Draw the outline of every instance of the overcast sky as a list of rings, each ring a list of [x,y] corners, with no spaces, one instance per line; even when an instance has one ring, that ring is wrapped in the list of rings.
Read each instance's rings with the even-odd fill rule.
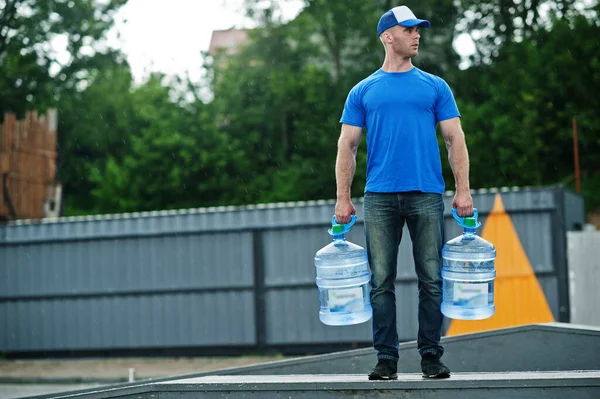
[[[246,18],[243,6],[244,0],[129,0],[115,16],[115,26],[107,35],[108,45],[115,48],[120,48],[127,57],[136,82],[141,83],[151,72],[158,71],[170,75],[184,76],[188,73],[193,81],[198,82],[201,78],[201,52],[208,50],[213,30],[220,30],[232,28],[253,28],[253,22]],[[66,51],[67,40],[66,35],[54,37],[51,43],[51,47],[57,58],[63,65],[69,61],[69,55]],[[284,20],[292,19],[302,10],[303,0],[280,0]],[[468,35],[464,34],[455,40],[454,45],[458,52],[464,56],[474,52],[474,47]],[[54,65],[51,69],[51,73],[59,71]]]
[[[208,50],[212,31],[226,29],[233,27],[240,28],[252,27],[251,21],[244,18],[243,0],[130,0],[115,16],[115,27],[108,36],[110,45],[121,49],[126,54],[136,81],[140,81],[151,71],[159,71],[169,74],[181,74],[188,71],[194,80],[199,78],[200,67],[202,62],[200,52]],[[303,1],[286,0],[282,2],[284,15],[289,19],[294,18],[301,9]]]

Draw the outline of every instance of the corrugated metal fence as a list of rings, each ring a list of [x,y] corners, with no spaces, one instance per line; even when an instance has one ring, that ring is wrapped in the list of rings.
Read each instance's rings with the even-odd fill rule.
[[[318,299],[313,262],[314,253],[329,242],[328,228],[334,211],[334,201],[312,201],[239,207],[204,208],[191,210],[63,219],[39,223],[17,223],[0,226],[0,351],[7,353],[62,351],[104,351],[202,348],[215,352],[236,348],[250,351],[319,346],[331,348],[346,344],[368,344],[371,340],[370,323],[349,327],[327,327],[318,320]],[[552,188],[500,190],[501,196],[557,321],[569,321],[569,303],[566,258],[566,230],[575,229],[584,223],[583,199],[559,187]],[[397,287],[399,334],[402,341],[415,339],[417,328],[417,288],[409,238],[401,243]],[[480,190],[472,194],[483,224],[492,207],[497,190]],[[462,232],[450,215],[452,194],[444,196],[446,211],[446,238],[452,238]],[[346,238],[364,247],[361,199],[357,199],[358,223]]]
[[[568,249],[571,316],[571,323],[580,324],[600,327],[600,312],[598,308],[600,301],[600,231],[580,231],[576,232],[568,232]]]

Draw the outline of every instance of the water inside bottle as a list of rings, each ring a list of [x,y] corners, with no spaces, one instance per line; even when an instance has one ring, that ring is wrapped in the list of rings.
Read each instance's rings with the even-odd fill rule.
[[[320,319],[324,324],[331,325],[348,325],[361,323],[371,319],[372,312],[369,296],[370,294],[370,285],[368,280],[357,286],[355,282],[348,281],[350,287],[342,287],[338,288],[334,287],[319,287],[319,294],[320,308],[319,315]]]
[[[495,312],[494,295],[494,283],[496,272],[494,267],[496,252],[493,244],[476,235],[474,226],[478,226],[475,218],[467,218],[470,225],[466,225],[455,215],[461,226],[466,228],[462,235],[447,242],[442,251],[442,262],[443,298],[441,308],[442,312],[445,316],[453,319],[474,320],[484,319],[492,316]]]
[[[358,324],[369,320],[372,315],[372,308],[370,302],[370,273],[366,251],[362,247],[347,241],[341,236],[336,236],[333,242],[319,251],[315,255],[316,281],[319,292],[319,300],[320,304],[319,317],[324,324],[335,326]]]
[[[449,318],[457,319],[476,320],[488,318],[495,312],[494,297],[494,280],[492,279],[485,281],[476,281],[456,280],[446,277],[443,281],[443,290],[444,300],[442,304],[442,313]]]

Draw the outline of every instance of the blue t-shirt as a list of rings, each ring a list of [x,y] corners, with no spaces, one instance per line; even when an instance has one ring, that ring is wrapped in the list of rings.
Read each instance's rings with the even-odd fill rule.
[[[417,191],[438,193],[443,194],[445,188],[442,174],[440,153],[436,135],[436,126],[438,122],[460,116],[454,97],[447,83],[441,78],[414,67],[410,71],[389,73],[380,69],[353,87],[347,98],[340,122],[362,128],[366,126],[367,158],[367,177],[365,192],[394,192]]]

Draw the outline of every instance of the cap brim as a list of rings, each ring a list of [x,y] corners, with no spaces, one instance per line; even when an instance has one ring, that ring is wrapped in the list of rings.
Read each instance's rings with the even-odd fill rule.
[[[416,19],[409,19],[398,23],[398,25],[406,27],[412,27],[416,26],[425,28],[429,28],[430,26],[430,22],[426,20]]]

